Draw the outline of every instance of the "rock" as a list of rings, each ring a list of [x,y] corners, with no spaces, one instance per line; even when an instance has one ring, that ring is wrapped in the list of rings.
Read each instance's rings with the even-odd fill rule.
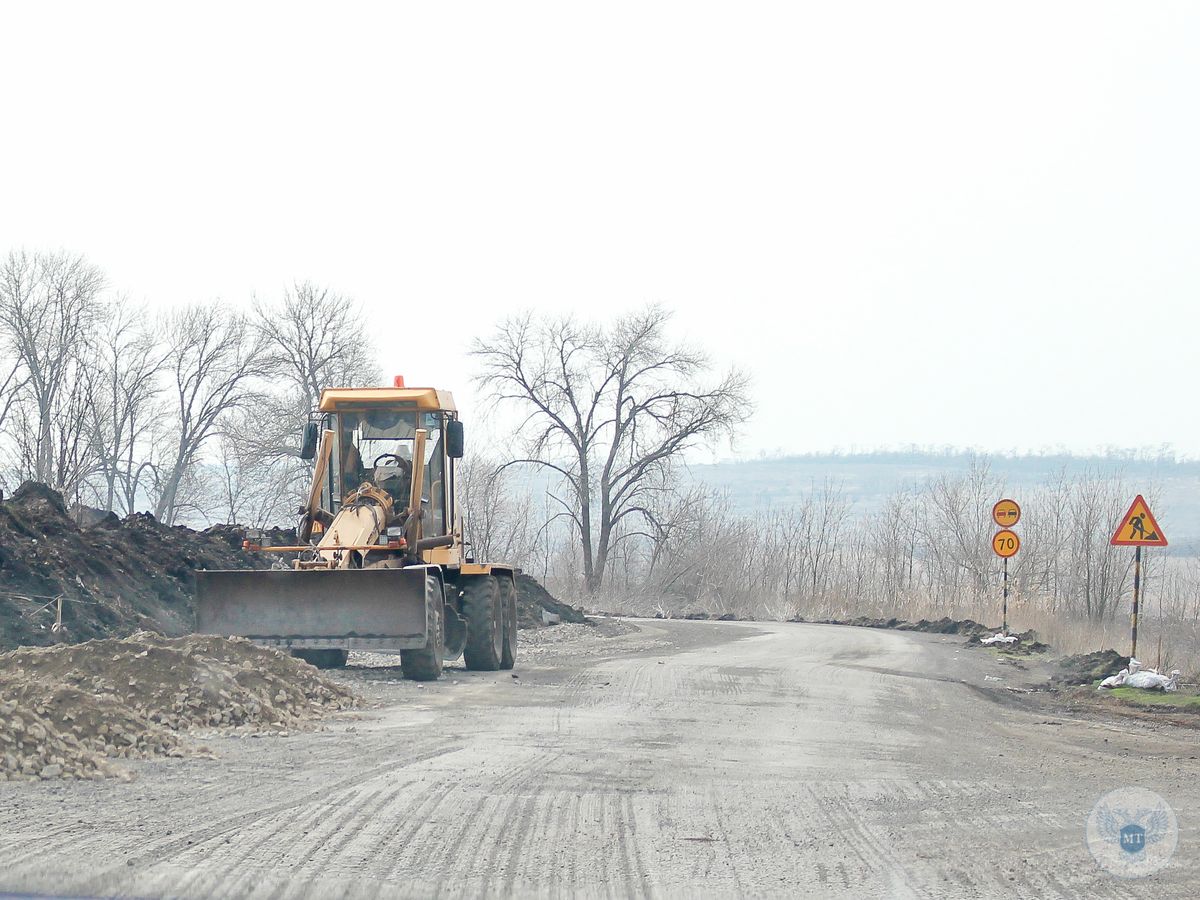
[[[50,779],[59,777],[62,775],[63,769],[60,764],[55,763],[43,767],[39,774],[42,779]]]

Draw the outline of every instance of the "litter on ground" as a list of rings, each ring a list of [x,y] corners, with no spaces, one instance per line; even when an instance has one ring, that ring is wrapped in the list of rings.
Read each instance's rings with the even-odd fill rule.
[[[1168,675],[1164,675],[1151,668],[1144,668],[1138,660],[1131,659],[1127,668],[1122,669],[1119,673],[1104,679],[1097,689],[1109,689],[1119,687],[1129,687],[1147,690],[1157,690],[1170,692],[1177,690],[1177,678],[1180,673],[1175,669]]]
[[[994,635],[980,640],[980,644],[991,645],[1000,643],[1007,644],[1011,644],[1018,641],[1018,637],[1014,635],[1005,635],[1003,632],[999,632]]]

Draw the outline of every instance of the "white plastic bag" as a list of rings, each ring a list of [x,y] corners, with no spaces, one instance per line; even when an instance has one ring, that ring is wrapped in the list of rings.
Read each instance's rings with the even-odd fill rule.
[[[991,637],[979,640],[982,645],[989,645],[999,643],[1011,644],[1017,642],[1018,637],[1009,635],[1007,636],[1000,632]]]
[[[1174,678],[1159,674],[1153,670],[1143,670],[1132,673],[1124,682],[1124,686],[1150,690],[1175,691],[1177,687]]]
[[[1128,669],[1123,669],[1117,674],[1106,678],[1099,684],[1098,689],[1119,687],[1124,684],[1129,675]]]
[[[1177,690],[1177,682],[1178,670],[1174,670],[1169,677],[1159,674],[1155,669],[1144,669],[1136,659],[1131,659],[1129,668],[1123,669],[1117,674],[1104,679],[1098,687],[1102,689],[1124,686],[1148,690],[1154,690],[1173,691]]]

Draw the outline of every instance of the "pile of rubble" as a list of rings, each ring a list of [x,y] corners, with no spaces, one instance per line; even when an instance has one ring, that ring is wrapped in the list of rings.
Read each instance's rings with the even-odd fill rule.
[[[205,751],[188,749],[182,735],[211,729],[239,733],[294,729],[332,711],[355,707],[354,694],[297,659],[243,640],[196,635],[175,639],[140,631],[125,639],[110,639],[50,648],[27,648],[0,655],[0,780],[27,778],[90,778],[123,773],[110,760]]]

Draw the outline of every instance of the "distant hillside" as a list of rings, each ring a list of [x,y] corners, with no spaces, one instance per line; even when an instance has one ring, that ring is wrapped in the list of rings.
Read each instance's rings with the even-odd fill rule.
[[[975,455],[969,453],[903,452],[880,452],[876,453],[807,455],[690,466],[691,477],[699,482],[728,492],[732,506],[740,512],[751,513],[796,502],[827,478],[841,485],[856,515],[865,515],[879,508],[887,495],[920,485],[925,480],[942,474],[966,471]],[[1022,490],[1046,484],[1065,471],[1068,476],[1092,472],[1119,475],[1130,490],[1130,501],[1135,494],[1157,490],[1161,499],[1154,511],[1177,551],[1188,545],[1200,545],[1200,461],[1112,455],[1087,457],[1063,455],[985,456],[995,476],[1005,484],[1006,492],[1019,501]]]

